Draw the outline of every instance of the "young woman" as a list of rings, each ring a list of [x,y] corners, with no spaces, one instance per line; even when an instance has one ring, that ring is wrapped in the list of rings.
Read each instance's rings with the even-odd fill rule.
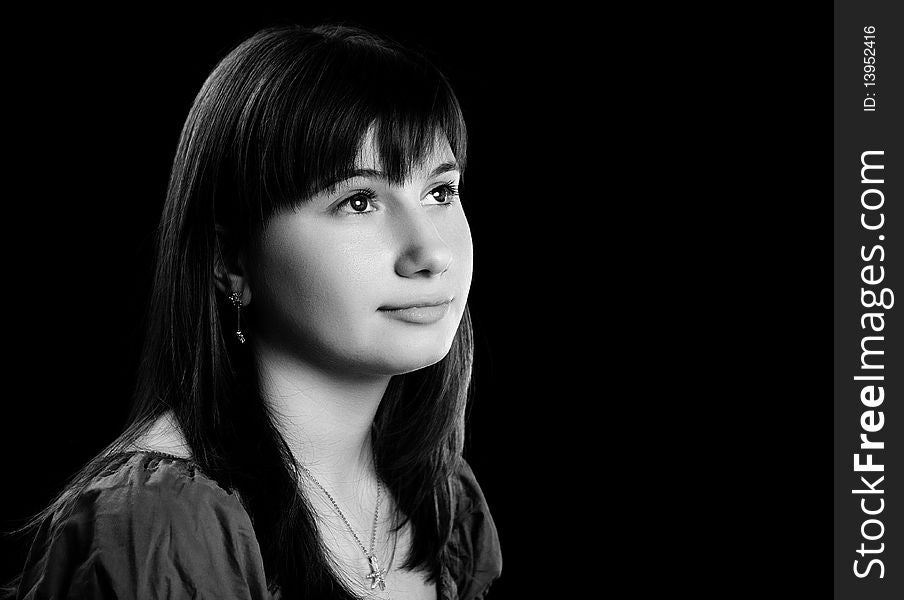
[[[290,27],[263,30],[234,49],[212,72],[194,102],[180,138],[159,231],[158,254],[141,375],[128,428],[78,474],[52,504],[31,522],[36,537],[13,590],[18,598],[483,598],[502,566],[495,526],[479,486],[461,455],[473,350],[467,302],[472,272],[472,242],[458,190],[466,162],[466,130],[458,103],[445,78],[422,56],[359,29],[327,25],[313,29]]]

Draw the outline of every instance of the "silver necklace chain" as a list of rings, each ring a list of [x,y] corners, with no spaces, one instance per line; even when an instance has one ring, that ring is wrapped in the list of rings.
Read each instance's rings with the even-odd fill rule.
[[[298,465],[313,482],[328,498],[336,512],[346,525],[368,560],[372,572],[364,577],[372,580],[371,590],[379,586],[382,592],[385,588],[385,582],[384,578],[389,569],[381,569],[377,560],[375,549],[376,534],[379,518],[379,510],[382,498],[382,481],[377,478],[377,496],[370,542],[370,550],[367,549],[331,494],[304,465]]]

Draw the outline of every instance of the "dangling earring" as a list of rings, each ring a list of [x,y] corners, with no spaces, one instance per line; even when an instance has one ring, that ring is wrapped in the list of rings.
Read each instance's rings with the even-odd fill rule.
[[[241,330],[241,313],[242,303],[240,295],[238,292],[233,292],[229,297],[236,309],[236,328],[235,335],[240,344],[244,344],[246,340],[242,331]]]

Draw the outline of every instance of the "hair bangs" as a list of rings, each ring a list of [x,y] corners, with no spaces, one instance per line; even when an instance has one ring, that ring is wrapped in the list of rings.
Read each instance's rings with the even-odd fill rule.
[[[245,156],[257,158],[249,165],[247,161],[236,170],[246,178],[236,187],[246,190],[248,203],[259,205],[261,222],[278,210],[294,207],[321,191],[331,191],[358,168],[363,144],[372,136],[379,168],[391,184],[401,184],[438,149],[437,145],[447,142],[462,172],[466,164],[467,132],[459,104],[446,78],[422,56],[378,38],[365,35],[349,35],[347,30],[320,28],[314,31],[321,36],[305,54],[293,53],[298,59],[277,75],[273,85],[281,89],[267,91],[270,101],[267,108],[256,113],[257,121],[249,131],[256,131],[261,148]]]

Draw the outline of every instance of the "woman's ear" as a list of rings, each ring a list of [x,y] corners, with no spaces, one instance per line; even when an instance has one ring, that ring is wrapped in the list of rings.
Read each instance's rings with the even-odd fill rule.
[[[227,297],[236,291],[240,294],[243,305],[247,305],[251,302],[252,294],[249,276],[246,267],[245,255],[237,249],[234,238],[225,227],[216,224],[217,247],[214,274],[217,287]]]

